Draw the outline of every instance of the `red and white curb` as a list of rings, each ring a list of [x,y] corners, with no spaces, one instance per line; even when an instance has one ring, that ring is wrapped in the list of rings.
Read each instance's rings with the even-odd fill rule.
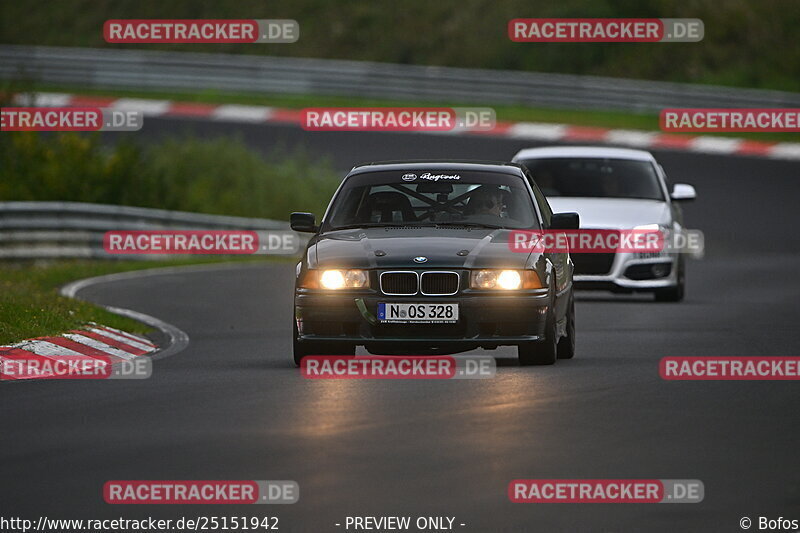
[[[38,338],[24,341],[8,346],[0,346],[0,366],[11,366],[23,362],[29,366],[45,369],[33,375],[22,374],[15,376],[0,372],[3,381],[56,378],[53,369],[61,358],[62,362],[68,361],[72,366],[83,361],[101,366],[108,364],[118,365],[125,361],[132,361],[139,357],[150,354],[159,348],[146,338],[106,326],[89,324],[83,329],[71,331],[58,336]]]
[[[488,130],[473,130],[466,128],[455,130],[447,134],[473,134],[545,142],[574,142],[599,143],[647,149],[685,151],[698,153],[765,157],[777,159],[800,160],[800,143],[788,142],[769,142],[729,137],[676,135],[642,130],[613,129],[545,123],[498,121],[495,128]],[[300,110],[271,107],[228,104],[224,105],[178,102],[163,100],[74,95],[61,93],[28,93],[15,95],[14,101],[16,105],[61,107],[68,106],[103,107],[120,110],[141,111],[144,116],[161,116],[193,118],[227,122],[300,124],[302,114]]]

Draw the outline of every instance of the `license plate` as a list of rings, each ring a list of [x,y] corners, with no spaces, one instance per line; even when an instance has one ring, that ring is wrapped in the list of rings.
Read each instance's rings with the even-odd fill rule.
[[[387,323],[454,323],[458,322],[459,316],[459,309],[457,303],[378,303],[378,318],[380,322]]]

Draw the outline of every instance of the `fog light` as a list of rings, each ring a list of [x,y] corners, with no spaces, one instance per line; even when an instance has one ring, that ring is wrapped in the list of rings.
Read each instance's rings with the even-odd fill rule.
[[[651,267],[651,271],[653,275],[653,277],[658,278],[664,277],[668,275],[669,271],[669,266],[662,264],[656,264]]]

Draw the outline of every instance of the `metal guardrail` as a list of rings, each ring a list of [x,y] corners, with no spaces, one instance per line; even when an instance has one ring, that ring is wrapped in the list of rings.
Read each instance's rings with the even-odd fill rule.
[[[585,76],[484,69],[471,69],[391,64],[384,63],[243,55],[129,50],[1,45],[0,50],[0,80],[26,80],[59,85],[65,84],[104,89],[163,90],[213,90],[260,93],[280,93],[322,95],[337,95],[485,105],[512,104],[564,108],[621,110],[631,112],[656,112],[667,107],[800,107],[800,93]]]
[[[0,202],[0,259],[86,258],[125,259],[163,259],[163,255],[152,254],[142,255],[114,255],[106,253],[103,247],[103,235],[108,230],[289,230],[289,223],[266,219],[211,215],[146,208],[71,202]]]

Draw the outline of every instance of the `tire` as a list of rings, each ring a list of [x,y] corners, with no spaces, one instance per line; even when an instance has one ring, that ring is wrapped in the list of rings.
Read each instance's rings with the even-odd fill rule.
[[[332,344],[321,342],[300,341],[296,323],[293,319],[293,360],[295,365],[299,367],[303,358],[310,355],[355,355],[355,345]]]
[[[567,323],[566,330],[567,336],[560,339],[557,345],[557,359],[572,359],[575,354],[576,335],[575,331],[575,314],[574,295],[571,291],[566,317]]]
[[[550,365],[554,364],[557,358],[557,333],[555,315],[554,297],[552,297],[548,312],[545,328],[545,339],[541,341],[524,343],[518,346],[518,357],[520,366],[543,365]]]
[[[675,286],[662,289],[656,289],[654,292],[656,302],[679,302],[684,299],[685,291],[685,269],[682,257],[678,262],[678,278]]]
[[[300,365],[303,357],[308,355],[312,355],[311,351],[309,350],[310,346],[298,340],[299,332],[298,334],[296,319],[293,319],[293,359],[294,363],[298,368]]]
[[[293,343],[293,361],[295,366],[299,367],[304,357],[311,354],[302,343],[295,339]]]

